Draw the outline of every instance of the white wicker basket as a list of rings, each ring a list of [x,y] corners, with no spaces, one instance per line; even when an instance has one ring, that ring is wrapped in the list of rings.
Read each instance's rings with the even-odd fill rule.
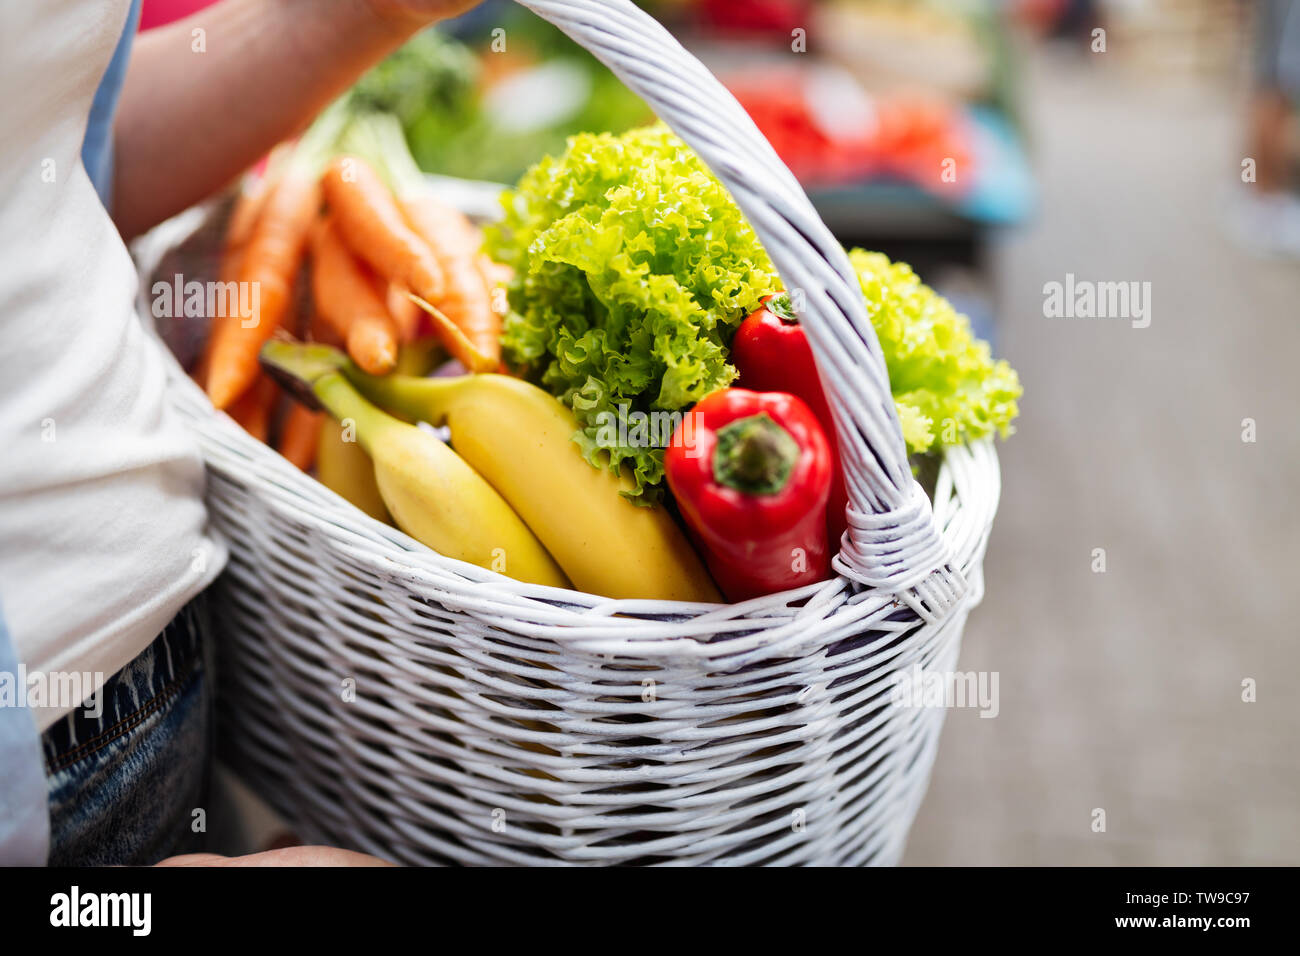
[[[208,503],[215,523],[231,543],[231,565],[216,587],[223,748],[249,782],[307,838],[414,864],[662,863],[815,864],[895,863],[926,786],[944,711],[896,706],[889,700],[895,674],[913,667],[953,669],[967,611],[980,598],[982,556],[1000,492],[997,460],[990,441],[952,449],[944,458],[931,501],[911,476],[879,349],[848,261],[791,176],[729,93],[660,26],[625,0],[536,0],[524,3],[599,56],[698,152],[730,189],[759,234],[788,288],[804,290],[805,322],[838,423],[851,500],[850,526],[832,581],[733,606],[613,600],[521,583],[435,554],[398,531],[373,521],[216,413],[177,365],[171,386],[174,404],[196,433],[209,467]]]

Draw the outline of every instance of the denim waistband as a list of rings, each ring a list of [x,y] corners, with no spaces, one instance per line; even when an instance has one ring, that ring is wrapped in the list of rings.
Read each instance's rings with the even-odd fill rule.
[[[205,615],[204,595],[200,594],[182,609],[147,648],[120,670],[107,679],[98,693],[49,727],[41,737],[47,773],[54,773],[138,725],[179,690],[201,662]]]

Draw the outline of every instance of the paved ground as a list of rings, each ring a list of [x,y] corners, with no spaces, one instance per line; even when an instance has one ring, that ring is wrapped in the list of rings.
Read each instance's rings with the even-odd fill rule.
[[[965,710],[950,714],[929,795],[913,830],[906,861],[912,864],[1300,864],[1300,707],[1295,686],[1300,666],[1300,523],[1294,497],[1300,482],[1300,265],[1255,261],[1236,251],[1220,230],[1223,199],[1240,185],[1239,94],[1227,84],[1152,83],[1113,63],[1053,60],[1035,62],[1028,78],[1030,115],[1043,193],[1039,221],[1003,243],[995,254],[1002,352],[1020,369],[1027,391],[1019,433],[1003,448],[1004,496],[987,563],[987,596],[968,626],[962,668],[1000,671],[1001,715],[992,721]],[[1081,279],[1150,281],[1153,309],[1150,328],[1097,320],[1044,319],[1042,286],[1069,272]],[[1242,443],[1242,419],[1257,421],[1258,442]],[[1257,703],[1241,701],[1245,678],[1257,680]],[[1091,571],[1094,548],[1105,548],[1107,572]],[[1106,810],[1105,833],[1092,832],[1094,807]]]

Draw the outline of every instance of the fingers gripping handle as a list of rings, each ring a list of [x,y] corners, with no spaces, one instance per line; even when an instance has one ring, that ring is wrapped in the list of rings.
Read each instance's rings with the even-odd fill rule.
[[[627,0],[518,0],[524,6],[551,22],[603,62],[697,153],[727,187],[763,242],[788,290],[802,290],[804,324],[836,422],[850,502],[849,526],[834,564],[838,572],[861,583],[894,591],[913,587],[946,561],[946,548],[932,518],[928,499],[912,477],[884,363],[855,274],[841,246],[821,221],[802,189],[734,97],[654,19]]]

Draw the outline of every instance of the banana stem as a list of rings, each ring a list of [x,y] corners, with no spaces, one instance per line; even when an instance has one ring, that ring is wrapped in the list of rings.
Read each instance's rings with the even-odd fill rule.
[[[376,443],[380,441],[385,433],[391,432],[396,427],[402,427],[403,423],[370,403],[337,370],[320,377],[312,386],[312,391],[333,417],[345,428],[351,422],[355,430],[355,438],[367,453],[374,457]]]
[[[421,420],[436,426],[443,426],[454,404],[463,397],[474,380],[473,376],[427,378],[392,374],[381,376],[370,375],[350,365],[345,371],[348,378],[364,396],[383,408],[412,420]]]

